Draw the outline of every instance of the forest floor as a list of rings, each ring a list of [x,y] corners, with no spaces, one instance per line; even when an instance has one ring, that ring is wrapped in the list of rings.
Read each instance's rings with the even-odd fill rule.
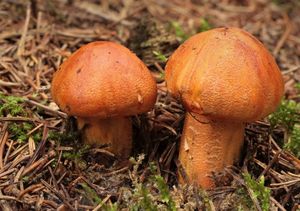
[[[112,0],[108,1],[52,0],[46,1],[0,0],[0,210],[181,210],[300,210],[300,84],[300,2],[296,0],[285,1],[281,0],[220,0],[183,0],[161,1],[151,0]],[[284,77],[285,85],[285,99],[277,112],[266,119],[247,124],[245,135],[245,144],[240,162],[215,175],[217,188],[205,191],[194,186],[178,185],[177,177],[178,159],[178,144],[181,134],[184,116],[184,111],[180,103],[168,96],[164,84],[163,73],[166,59],[186,39],[193,34],[222,26],[231,26],[240,27],[250,32],[263,42],[276,59]],[[159,90],[157,102],[153,111],[143,115],[132,117],[134,128],[134,148],[130,162],[118,162],[114,156],[103,148],[92,148],[82,144],[79,133],[76,129],[75,119],[60,111],[51,98],[50,87],[53,74],[64,60],[82,45],[97,40],[108,40],[120,43],[128,47],[144,61],[156,77]]]

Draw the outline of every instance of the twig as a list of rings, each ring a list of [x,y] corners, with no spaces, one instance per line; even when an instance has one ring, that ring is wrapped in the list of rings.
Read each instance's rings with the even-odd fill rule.
[[[288,70],[284,71],[282,71],[283,76],[284,75],[288,75],[286,74],[292,73],[298,70],[300,70],[300,66],[295,66],[297,67],[294,67]]]
[[[13,144],[13,140],[11,140],[8,146],[8,149],[6,150],[6,154],[4,158],[4,165],[7,163],[8,157],[11,151]]]
[[[49,166],[48,165],[48,170],[50,173],[52,181],[52,183],[57,190],[59,190],[58,184],[54,174],[51,167]]]
[[[187,174],[185,170],[182,165],[178,159],[175,159],[175,163],[177,167],[177,168],[179,171],[180,175],[185,183],[188,184],[190,184],[190,182]]]
[[[261,211],[262,211],[262,209],[259,204],[258,199],[256,198],[252,189],[248,187],[243,179],[240,178],[231,171],[228,171],[226,168],[225,171],[232,175],[235,180],[246,188],[247,192],[248,192],[251,199],[254,205],[256,210]]]
[[[286,23],[286,29],[285,31],[277,43],[276,46],[273,51],[274,56],[278,56],[277,55],[282,47],[289,36],[290,32],[291,34],[292,26],[289,19],[288,15],[285,13],[284,12],[283,16]]]
[[[34,170],[38,169],[39,166],[43,166],[44,164],[48,162],[49,159],[53,158],[56,154],[57,153],[53,150],[51,151],[46,155],[42,157],[42,158],[37,161],[33,163],[25,169],[22,175],[24,176],[28,174],[30,172]]]
[[[282,186],[289,186],[300,182],[300,178],[298,179],[292,180],[284,182],[278,183],[274,183],[270,184],[271,187]]]
[[[99,204],[99,205],[95,207],[92,211],[96,211],[100,210],[101,207],[108,201],[111,196],[112,195],[107,195]]]
[[[12,168],[16,166],[21,162],[26,160],[30,158],[30,156],[28,155],[21,155],[17,156],[11,164],[12,165],[5,165],[3,169],[11,167],[9,168]]]
[[[287,211],[278,201],[271,196],[270,199],[277,207],[278,208],[282,211]]]
[[[22,85],[20,83],[8,82],[1,80],[0,81],[0,86],[11,87],[19,87]]]
[[[28,132],[27,131],[26,136],[29,136],[30,135],[40,128],[45,124],[42,123],[40,124]]]
[[[67,174],[69,172],[65,171],[57,181],[57,183],[58,185]],[[59,163],[58,161],[57,163]]]
[[[19,154],[24,150],[25,150],[26,147],[27,149],[28,144],[27,143],[25,144],[12,152],[8,157],[8,160],[10,160],[17,156]]]
[[[10,174],[16,170],[16,168],[13,168],[8,170],[4,172],[3,171],[0,175],[0,179],[1,178],[5,176]]]
[[[60,192],[52,187],[52,186],[45,181],[46,180],[41,179],[41,182],[51,191],[60,199],[63,201],[63,202],[70,210],[75,211],[75,209],[73,207]]]
[[[110,176],[118,174],[124,172],[128,170],[128,167],[123,167],[123,168],[107,173],[103,174],[103,176]]]
[[[47,200],[44,199],[42,203],[42,204],[53,207],[54,208],[58,208],[58,204],[53,201]]]
[[[0,121],[22,121],[20,122],[25,121],[25,122],[28,121],[32,122],[36,121],[40,122],[40,120],[36,120],[32,118],[22,117],[0,117]]]
[[[4,164],[3,156],[5,144],[7,140],[8,136],[8,134],[7,129],[8,125],[9,124],[5,123],[2,131],[2,135],[0,141],[0,171],[3,168]]]
[[[20,203],[23,203],[15,197],[12,196],[0,195],[0,200],[12,200],[16,201]]]
[[[27,164],[26,168],[27,167],[28,167],[36,160],[39,155],[43,154],[43,153],[45,149],[45,147],[44,149],[47,140],[48,132],[47,123],[44,124],[42,139],[36,150],[34,154],[30,160]]]
[[[20,199],[26,194],[26,193],[35,191],[35,190],[39,189],[39,190],[44,188],[44,185],[40,184],[35,184],[30,186],[24,190],[19,192],[19,194],[17,198]]]
[[[6,211],[13,211],[9,204],[7,200],[9,200],[4,198],[7,197],[3,195],[0,189],[0,197],[1,199],[2,196],[3,200],[0,199],[0,205],[1,210]]]
[[[35,101],[27,99],[24,99],[25,102],[35,106],[37,106],[57,116],[59,116],[63,118],[67,118],[67,114],[63,113],[64,112],[54,110],[47,106],[41,104]]]
[[[23,165],[17,173],[14,179],[14,183],[20,182],[19,181],[19,180],[24,170],[24,166]]]
[[[30,20],[31,8],[29,3],[27,6],[26,15],[26,17],[23,30],[22,35],[19,42],[18,46],[17,55],[18,59],[24,70],[26,75],[28,75],[29,72],[27,67],[22,57],[22,56],[24,52],[24,47],[27,34]]]
[[[259,178],[266,174],[275,162],[276,162],[283,151],[284,150],[281,150],[277,152],[276,153],[271,161],[271,163],[270,161],[266,168],[264,168],[263,172],[262,172],[258,178]]]
[[[30,4],[28,4],[26,12],[26,17],[24,25],[23,30],[21,37],[19,41],[17,53],[17,56],[22,56],[22,54],[24,51],[24,46],[26,37],[28,30],[29,23],[30,21],[30,17],[31,11]]]
[[[77,2],[79,3],[75,3],[75,7],[79,8],[83,10],[84,10],[89,13],[100,17],[106,20],[112,21],[114,22],[118,22],[119,20],[118,14],[114,12],[106,13],[108,12],[103,11],[103,9],[99,6],[93,3],[83,2]],[[124,20],[121,22],[125,25],[130,25],[130,22]]]

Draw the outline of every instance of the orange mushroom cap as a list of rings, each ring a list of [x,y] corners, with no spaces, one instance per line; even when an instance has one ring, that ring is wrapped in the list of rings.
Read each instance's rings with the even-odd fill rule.
[[[142,113],[151,109],[155,103],[157,92],[156,84],[150,72],[140,59],[128,49],[122,45],[106,41],[98,41],[87,44],[79,49],[66,60],[55,74],[53,78],[51,90],[52,96],[54,100],[59,106],[64,111],[70,115],[82,117],[94,117],[105,118],[117,116],[127,116]]]
[[[247,122],[259,119],[274,111],[279,103],[283,94],[283,80],[279,69],[274,59],[265,47],[253,36],[244,30],[237,28],[217,28],[196,35],[190,38],[176,50],[169,60],[166,67],[166,78],[168,90],[174,95],[181,98],[187,110],[216,119],[228,119]]]

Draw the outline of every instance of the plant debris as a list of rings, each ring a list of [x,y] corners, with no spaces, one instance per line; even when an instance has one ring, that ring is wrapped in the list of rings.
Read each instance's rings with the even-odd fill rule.
[[[300,36],[299,1],[262,0],[182,1],[153,1],[113,0],[109,1],[51,0],[47,1],[35,0],[1,0],[0,5],[0,210],[7,210],[259,210],[300,210],[300,198],[299,121],[300,85]],[[245,144],[240,163],[214,175],[218,188],[206,191],[192,185],[178,186],[177,169],[184,174],[177,159],[178,147],[185,113],[180,103],[167,94],[164,79],[164,67],[166,60],[178,45],[193,34],[220,26],[231,26],[242,27],[260,39],[273,54],[283,73],[285,82],[285,107],[269,118],[246,126]],[[50,87],[52,76],[64,59],[81,46],[95,40],[109,40],[123,44],[132,49],[148,65],[157,81],[159,90],[155,109],[149,113],[133,117],[134,127],[134,150],[130,161],[121,163],[104,148],[94,148],[83,146],[74,119],[61,112],[50,97]]]

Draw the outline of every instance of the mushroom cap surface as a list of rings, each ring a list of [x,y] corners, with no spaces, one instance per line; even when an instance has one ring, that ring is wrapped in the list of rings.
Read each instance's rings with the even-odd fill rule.
[[[217,119],[228,119],[247,122],[259,119],[267,115],[275,110],[279,103],[283,94],[284,85],[281,73],[274,59],[262,43],[249,33],[239,28],[217,28],[193,36],[183,43],[172,55],[166,65],[166,80],[168,90],[175,96],[181,99],[187,110],[193,112]]]
[[[150,72],[143,62],[133,53],[128,49],[122,45],[106,41],[96,41],[88,44],[80,48],[67,59],[54,74],[51,87],[51,92],[53,99],[63,111],[72,116],[87,117],[94,117],[105,118],[117,116],[126,116],[138,114],[151,110],[155,103],[157,94],[157,90],[156,83]]]

